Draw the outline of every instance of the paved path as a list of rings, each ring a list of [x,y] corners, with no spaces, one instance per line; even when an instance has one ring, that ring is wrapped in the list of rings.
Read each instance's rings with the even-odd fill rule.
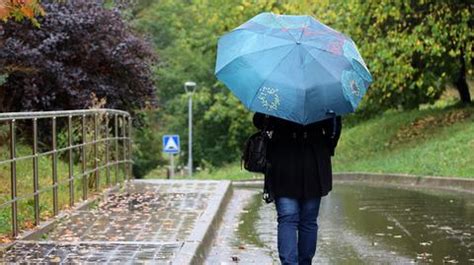
[[[89,262],[102,264],[106,263],[135,264],[145,263],[160,264],[187,264],[200,259],[205,251],[206,241],[210,239],[209,228],[216,225],[216,217],[222,205],[229,195],[230,181],[199,181],[141,180],[130,183],[126,189],[109,194],[105,200],[87,210],[75,211],[56,223],[53,229],[38,240],[30,241],[18,241],[3,257],[1,262],[64,263],[80,263]]]

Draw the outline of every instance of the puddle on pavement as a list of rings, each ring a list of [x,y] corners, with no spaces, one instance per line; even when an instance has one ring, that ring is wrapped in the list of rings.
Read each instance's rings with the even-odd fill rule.
[[[261,239],[261,235],[258,234],[254,226],[260,218],[260,207],[261,203],[255,198],[259,190],[246,188],[234,188],[232,197],[227,206],[222,218],[221,223],[213,241],[211,248],[206,258],[205,264],[227,264],[231,263],[250,264],[273,264],[274,260],[270,251]]]
[[[332,208],[338,208],[322,218],[343,218],[343,223],[348,229],[367,240],[374,246],[379,246],[389,252],[398,256],[402,256],[417,262],[438,263],[456,263],[465,264],[474,263],[474,240],[473,236],[474,228],[474,198],[472,194],[448,192],[437,192],[426,190],[410,190],[398,188],[387,188],[340,184],[329,199],[325,201],[323,208],[325,212]],[[324,226],[321,231],[324,233]]]
[[[371,264],[443,263],[474,264],[474,198],[473,194],[368,186],[359,184],[337,183],[332,193],[323,199],[320,212],[317,256],[314,259],[314,264]],[[233,197],[246,193],[245,198],[240,198],[240,202],[244,206],[232,205],[233,213],[243,209],[240,215],[234,214],[234,227],[228,231],[227,237],[235,240],[219,241],[220,246],[227,244],[228,251],[213,257],[211,250],[209,264],[237,261],[243,264],[278,264],[276,245],[276,213],[273,204],[262,204],[258,189],[235,187]],[[249,259],[248,252],[252,252]]]
[[[253,194],[252,198],[248,204],[244,207],[241,213],[240,218],[239,225],[237,229],[238,238],[240,238],[241,242],[238,241],[234,243],[240,244],[239,243],[243,242],[251,244],[257,247],[263,248],[265,246],[261,239],[260,240],[261,234],[255,233],[256,229],[255,225],[257,224],[260,217],[259,215],[261,206],[263,202],[260,198],[259,194]]]

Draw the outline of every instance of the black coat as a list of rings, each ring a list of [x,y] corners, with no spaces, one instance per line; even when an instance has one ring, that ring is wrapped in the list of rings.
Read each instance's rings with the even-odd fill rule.
[[[339,116],[334,119],[329,119],[306,125],[306,126],[271,116],[265,115],[260,113],[256,113],[253,118],[253,122],[256,127],[261,130],[266,126],[267,131],[272,131],[271,138],[267,148],[267,160],[269,163],[267,173],[267,178],[270,182],[270,187],[275,197],[310,198],[326,196],[332,188],[332,170],[331,159],[340,136],[341,130],[341,119]]]

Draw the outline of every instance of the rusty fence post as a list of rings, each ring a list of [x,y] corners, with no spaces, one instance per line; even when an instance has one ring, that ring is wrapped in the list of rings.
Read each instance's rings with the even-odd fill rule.
[[[35,224],[37,227],[40,223],[39,208],[39,192],[38,194],[39,186],[39,182],[38,177],[39,179],[38,164],[38,146],[37,125],[38,119],[34,117],[33,122],[33,180],[34,202],[34,214]]]
[[[129,145],[128,150],[129,150],[128,155],[129,173],[129,179],[132,179],[133,177],[133,166],[132,157],[133,145],[132,138],[133,140],[132,133],[132,118],[133,117],[129,116],[128,129],[128,141]]]
[[[115,114],[114,124],[115,144],[115,183],[119,182],[118,181],[119,169],[119,143],[118,124],[118,114]]]
[[[128,163],[126,161],[127,157],[127,153],[126,147],[127,143],[126,138],[126,122],[125,115],[121,115],[122,118],[121,121],[122,138],[123,160],[122,159],[123,167],[124,181],[128,178],[127,174],[128,166],[127,168]]]
[[[57,163],[57,147],[56,126],[56,117],[52,117],[52,147],[53,151],[52,156],[52,170],[53,192],[53,214],[55,217],[58,213],[58,184]]]
[[[105,140],[105,150],[106,168],[106,182],[107,188],[110,184],[110,167],[109,163],[110,159],[109,148],[110,144],[109,143],[109,117],[108,113],[105,113],[105,135],[106,133]]]
[[[69,163],[68,168],[69,172],[68,176],[69,184],[69,207],[73,207],[75,202],[74,187],[74,176],[73,171],[74,167],[73,162],[73,153],[72,142],[73,144],[72,137],[72,117],[70,114],[68,117],[68,153]]]
[[[82,115],[82,175],[83,173],[82,178],[83,192],[82,197],[84,201],[87,200],[88,196],[88,178],[86,174],[86,149],[87,151],[86,144],[86,119],[86,115]]]
[[[15,238],[18,234],[18,217],[17,192],[16,187],[17,189],[16,180],[16,133],[15,135],[16,125],[15,127],[16,122],[13,118],[10,123],[10,147],[11,169],[10,167],[11,175],[11,195],[12,203],[11,207],[12,213],[12,234]]]
[[[98,115],[96,112],[94,115],[94,134],[93,138],[94,144],[93,142],[94,170],[95,186],[95,190],[97,191],[99,190],[100,178],[99,180],[100,175],[98,163],[99,159],[98,154]]]

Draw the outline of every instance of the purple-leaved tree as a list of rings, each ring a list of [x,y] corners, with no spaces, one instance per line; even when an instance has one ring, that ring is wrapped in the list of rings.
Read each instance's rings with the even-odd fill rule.
[[[77,109],[88,108],[93,104],[91,95],[106,99],[106,107],[133,111],[155,103],[155,91],[151,68],[156,59],[151,47],[132,31],[122,18],[119,10],[104,8],[102,1],[77,0],[61,2],[45,1],[41,3],[46,13],[44,17],[39,17],[40,28],[27,21],[19,22],[0,22],[0,74],[8,77],[0,88],[0,112],[19,111]]]

